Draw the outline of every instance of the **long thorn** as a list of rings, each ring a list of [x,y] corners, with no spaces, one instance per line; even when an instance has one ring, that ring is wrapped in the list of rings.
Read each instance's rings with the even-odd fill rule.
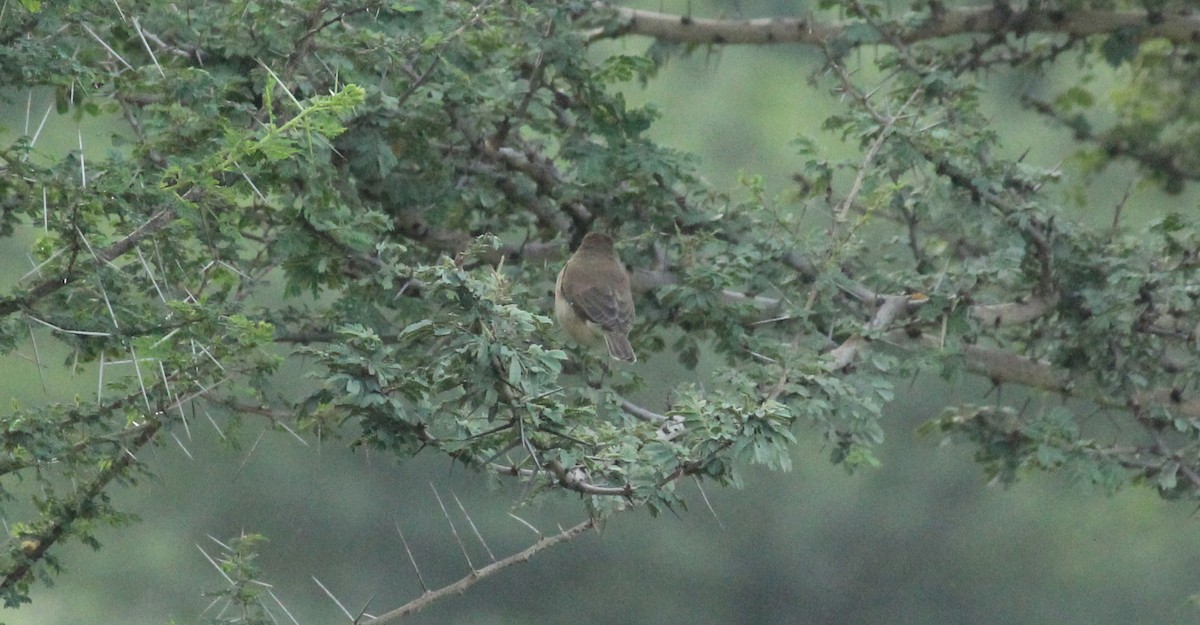
[[[197,547],[208,561],[229,584],[233,585],[233,580],[224,572],[219,564],[211,557],[207,553],[202,547],[197,544]]]
[[[155,413],[149,398],[145,383],[136,352],[135,353],[132,343],[129,348],[136,375],[138,380],[142,395],[144,399],[148,413]]]
[[[165,302],[167,301],[155,278],[153,273],[143,254],[139,248],[135,247],[135,250],[142,265],[151,281],[154,288],[161,301]]]
[[[31,276],[35,275],[42,276],[40,269],[65,252],[67,248],[63,248],[54,251],[44,260],[40,263],[37,263],[34,267],[19,278],[18,281],[22,281]]]
[[[124,66],[130,70],[134,69],[131,65],[105,42],[86,24],[81,24],[82,28],[106,49],[111,54],[123,64]]]
[[[437,500],[450,527],[453,536],[458,544],[463,555],[470,569],[474,572],[475,568],[470,558],[464,543],[461,539],[439,493],[431,481],[430,485]]]
[[[486,542],[467,511],[458,497],[457,494],[451,491],[453,497],[460,510],[466,519],[473,532],[493,562],[496,561],[496,557],[490,549]]]
[[[99,356],[98,379],[97,404],[102,404],[104,382],[105,356],[104,351],[102,349]]]
[[[298,621],[291,613],[275,594],[272,590],[268,590],[268,593],[271,597],[276,603],[284,612],[292,622],[296,625],[300,625]]]
[[[398,521],[394,519],[394,521],[396,528],[409,559],[414,569],[423,592],[429,592],[429,589],[425,582],[417,564],[414,556],[400,527]]]
[[[138,18],[135,16],[132,21],[136,31],[141,39],[143,44],[160,74],[164,79],[166,78],[165,73],[158,61],[154,52],[151,48],[140,26]]]
[[[373,594],[366,602],[363,607],[355,618],[354,621],[355,624],[362,622],[362,618],[366,616],[373,619],[371,615],[367,614],[366,610],[368,609],[370,604],[374,601],[375,597]]]
[[[54,105],[49,104],[38,127],[34,134],[30,140],[30,147],[32,148],[35,144],[43,128]],[[27,154],[24,158],[28,158]]]
[[[81,178],[81,188],[87,188],[87,177],[83,142],[81,129],[77,129],[78,133],[78,140]]]
[[[537,528],[528,522],[514,514],[509,512],[509,516],[513,518],[528,528],[533,532],[540,537],[544,536]]]
[[[693,478],[702,497],[702,499],[722,530],[726,529],[711,503],[704,489],[700,480],[697,476],[693,475]]]
[[[35,334],[31,322],[30,324],[27,319],[27,326],[30,336],[35,358],[35,363],[41,386],[44,394],[48,393],[44,377],[43,368],[37,343]]]
[[[68,334],[84,336],[107,337],[113,336],[107,332],[98,332],[79,330],[73,330],[61,327],[27,314],[26,318],[57,331]]]
[[[169,376],[166,374],[164,362],[160,360],[158,362],[161,375],[167,395],[168,400],[175,405],[178,409],[188,440],[191,440],[192,436],[190,430],[190,426],[185,412],[181,403],[175,401],[173,390],[172,392]]]
[[[171,436],[183,451],[190,460],[194,460],[193,456],[183,443],[177,436],[174,432],[169,433]]]
[[[313,575],[312,579],[341,610],[345,614],[347,618],[353,621],[354,617],[334,595]]]
[[[397,622],[452,594],[460,594],[483,579],[495,574],[514,564],[526,562],[542,551],[582,535],[586,530],[595,527],[595,519],[589,519],[556,535],[539,539],[535,544],[520,552],[508,556],[477,571],[473,571],[456,582],[427,593],[403,606],[381,615],[374,620],[369,625],[389,625]]]
[[[250,450],[247,453],[241,464],[240,464],[231,481],[237,479],[242,471],[249,461],[257,447],[263,438],[267,431],[265,427],[256,439]]]
[[[204,410],[205,415],[212,425],[217,432],[221,439],[225,440],[226,436],[208,411]]]

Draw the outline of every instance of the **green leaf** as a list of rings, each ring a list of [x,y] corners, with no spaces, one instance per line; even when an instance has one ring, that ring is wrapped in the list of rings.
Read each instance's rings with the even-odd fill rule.
[[[1130,62],[1137,57],[1139,46],[1139,40],[1138,36],[1143,26],[1124,26],[1115,30],[1106,38],[1101,46],[1101,51],[1106,62],[1113,67],[1118,67],[1124,63]]]

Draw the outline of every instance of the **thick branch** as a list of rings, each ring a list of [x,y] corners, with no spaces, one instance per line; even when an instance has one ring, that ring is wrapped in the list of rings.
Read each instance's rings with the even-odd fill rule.
[[[1043,9],[1015,10],[1002,2],[984,6],[948,8],[929,15],[924,22],[913,28],[897,33],[899,41],[906,43],[969,34],[1011,34],[1022,36],[1036,32],[1081,37],[1121,32],[1135,40],[1164,38],[1176,43],[1190,43],[1200,39],[1200,15],[1189,14],[1164,16],[1143,11],[1070,11]],[[795,43],[822,45],[845,34],[848,28],[860,23],[856,21],[819,20],[811,18],[765,18],[742,20],[705,19],[614,6],[620,26],[613,32],[607,32],[598,36],[646,35],[662,41],[695,44],[750,44]]]
[[[960,349],[967,371],[984,376],[997,383],[1009,383],[1059,393],[1068,393],[1072,383],[1068,373],[1061,371],[1056,371],[1049,363],[1002,350],[972,345],[965,345]],[[919,341],[925,348],[940,349],[944,347],[938,338],[924,334]]]
[[[1174,415],[1191,419],[1200,419],[1200,397],[1187,396],[1175,389],[1160,388],[1134,392],[1127,398],[1108,396],[1104,389],[1096,389],[1092,392],[1081,392],[1075,385],[1069,372],[1053,367],[1050,363],[997,349],[973,345],[964,345],[959,350],[966,370],[975,374],[985,376],[997,384],[1008,383],[1087,399],[1105,406],[1132,406],[1142,408],[1154,406],[1164,406]],[[924,349],[941,350],[943,346],[937,337],[926,334],[916,339],[915,343]],[[903,330],[898,330],[889,334],[890,338],[901,344],[907,343],[912,346]]]
[[[1015,302],[985,305],[972,305],[969,312],[979,320],[980,324],[986,328],[998,328],[1004,326],[1019,325],[1029,323],[1044,316],[1054,310],[1058,303],[1058,298],[1055,293],[1048,296],[1035,296]]]

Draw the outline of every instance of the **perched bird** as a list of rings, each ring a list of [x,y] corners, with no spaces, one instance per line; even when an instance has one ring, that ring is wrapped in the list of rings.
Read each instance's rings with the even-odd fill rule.
[[[629,277],[613,247],[613,239],[606,234],[592,232],[585,235],[580,245],[559,273],[555,287],[555,315],[560,324],[574,340],[584,345],[597,345],[601,335],[612,359],[636,363],[636,356],[628,339],[635,315]]]

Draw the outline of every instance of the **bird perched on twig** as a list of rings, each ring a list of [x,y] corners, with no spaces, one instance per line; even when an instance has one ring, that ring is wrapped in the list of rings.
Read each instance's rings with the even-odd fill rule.
[[[559,323],[575,341],[585,346],[597,345],[601,336],[612,359],[635,363],[636,356],[628,339],[635,315],[629,276],[616,253],[610,236],[594,231],[584,236],[580,246],[569,259],[558,275],[555,288],[555,314]]]

